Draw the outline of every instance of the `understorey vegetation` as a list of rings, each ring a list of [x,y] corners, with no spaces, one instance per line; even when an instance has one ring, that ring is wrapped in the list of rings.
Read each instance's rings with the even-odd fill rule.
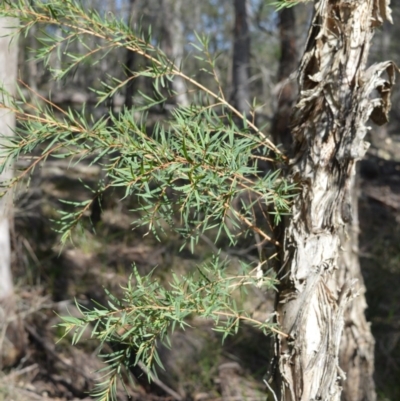
[[[280,166],[286,158],[255,123],[255,113],[246,118],[228,102],[218,82],[213,59],[208,50],[208,38],[197,36],[192,49],[216,83],[216,91],[204,87],[193,78],[187,76],[152,42],[151,33],[135,32],[124,22],[111,15],[101,15],[95,10],[87,11],[76,1],[38,2],[32,6],[20,0],[2,9],[3,15],[19,18],[16,35],[25,35],[35,26],[42,30],[41,45],[33,57],[46,63],[55,51],[61,59],[60,69],[51,71],[55,80],[63,80],[90,57],[90,63],[96,63],[121,47],[143,58],[143,69],[127,72],[124,78],[104,76],[100,88],[94,89],[99,107],[124,90],[131,81],[142,77],[153,81],[153,98],[142,93],[131,108],[124,107],[118,114],[110,112],[98,120],[83,110],[62,109],[49,100],[42,98],[23,82],[18,84],[18,95],[10,99],[8,109],[15,114],[18,124],[15,134],[3,144],[4,168],[12,161],[21,159],[30,161],[25,169],[3,184],[3,194],[16,186],[49,158],[67,159],[71,165],[87,160],[89,166],[98,163],[104,172],[104,180],[90,190],[92,197],[82,201],[64,200],[70,211],[60,211],[62,217],[55,222],[63,243],[67,242],[105,191],[115,188],[122,190],[123,198],[134,197],[138,206],[132,213],[132,227],[144,227],[157,238],[168,227],[178,233],[194,253],[200,236],[211,231],[215,242],[223,235],[233,245],[243,236],[256,235],[260,248],[267,243],[278,245],[272,234],[274,229],[288,211],[297,188],[282,176]],[[277,283],[272,267],[276,258],[275,252],[260,258],[259,263],[242,262],[235,274],[226,272],[228,262],[217,252],[212,262],[198,266],[196,274],[173,275],[173,280],[166,288],[150,275],[141,277],[135,268],[120,300],[107,291],[108,303],[88,310],[78,305],[83,317],[63,316],[60,326],[73,333],[73,343],[77,344],[88,326],[102,344],[117,343],[119,349],[110,353],[100,351],[106,362],[105,377],[93,394],[100,399],[115,399],[118,379],[122,368],[144,363],[150,378],[156,374],[155,365],[162,365],[157,353],[159,342],[168,345],[168,334],[177,327],[185,328],[187,317],[193,315],[214,320],[215,328],[225,337],[236,332],[241,324],[251,324],[268,334],[280,332],[272,318],[268,321],[258,321],[238,304],[234,293],[246,291],[246,287],[273,288]],[[178,105],[164,122],[155,124],[149,133],[146,121],[148,111],[175,96],[171,83],[177,76],[184,79],[188,91],[193,92],[193,103],[188,106]],[[77,40],[87,51],[79,56],[68,50]],[[263,222],[255,214],[256,208],[263,216]],[[51,31],[54,26],[61,28],[56,35]],[[32,153],[39,150],[40,154],[32,158]]]

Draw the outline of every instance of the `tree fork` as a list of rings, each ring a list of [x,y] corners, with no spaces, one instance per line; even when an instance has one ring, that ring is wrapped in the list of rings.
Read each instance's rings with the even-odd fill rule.
[[[390,91],[394,82],[395,66],[390,61],[376,64],[366,69],[367,58],[374,30],[384,19],[391,20],[388,2],[375,0],[320,0],[315,3],[315,13],[299,71],[298,81],[300,94],[292,118],[292,132],[294,139],[294,157],[290,163],[290,178],[298,185],[299,194],[292,207],[292,216],[285,231],[283,263],[278,275],[281,281],[276,305],[277,321],[282,329],[289,337],[278,336],[276,341],[278,391],[281,401],[339,401],[345,373],[339,367],[338,358],[346,306],[355,294],[356,284],[348,281],[339,289],[336,278],[341,251],[341,240],[346,224],[351,222],[351,181],[355,173],[355,163],[365,155],[368,145],[363,139],[368,129],[365,125],[369,118],[380,125],[386,122],[390,104]],[[382,78],[383,72],[387,72],[387,79]]]

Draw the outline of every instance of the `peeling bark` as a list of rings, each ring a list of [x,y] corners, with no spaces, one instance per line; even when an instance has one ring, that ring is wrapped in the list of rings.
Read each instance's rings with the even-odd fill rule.
[[[290,163],[290,178],[298,186],[299,194],[292,207],[292,217],[285,231],[283,264],[278,274],[281,281],[277,302],[277,321],[286,336],[277,336],[276,349],[278,361],[277,388],[281,401],[339,401],[345,374],[339,366],[338,357],[344,322],[344,315],[349,302],[355,295],[356,283],[347,280],[340,288],[336,279],[340,267],[341,236],[352,218],[351,202],[351,187],[355,172],[355,163],[365,155],[368,145],[363,139],[368,129],[365,125],[370,117],[377,124],[385,124],[390,106],[390,91],[394,82],[395,66],[390,62],[376,64],[366,69],[367,59],[374,29],[386,19],[390,20],[390,10],[386,1],[370,0],[318,0],[315,5],[315,13],[300,67],[298,81],[300,93],[292,120],[292,132],[294,139],[294,157]],[[383,72],[387,73],[387,79],[382,78]]]
[[[358,295],[346,308],[344,320],[345,324],[340,347],[339,360],[340,367],[346,372],[347,379],[343,383],[342,401],[376,401],[375,383],[373,378],[374,364],[374,340],[365,317],[366,302],[365,297],[365,288],[361,273],[358,255],[358,188],[352,179],[351,189],[353,217],[352,222],[346,226],[346,231],[342,233],[341,242],[345,252],[340,254],[337,287],[341,288],[347,282],[357,278]],[[296,83],[287,79],[297,69],[297,54],[295,8],[285,8],[279,14],[279,23],[281,55],[278,72],[278,103],[271,130],[276,143],[282,143],[284,149],[288,152],[292,143],[291,133],[289,123],[292,107],[295,100]]]

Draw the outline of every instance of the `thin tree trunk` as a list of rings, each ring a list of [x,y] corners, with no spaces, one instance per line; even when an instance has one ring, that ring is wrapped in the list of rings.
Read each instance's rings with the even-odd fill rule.
[[[19,324],[15,318],[15,306],[11,267],[10,230],[10,222],[12,197],[10,193],[0,198],[0,335],[2,339],[0,357],[0,367],[14,364],[22,351],[23,345],[23,336]],[[0,21],[0,59],[2,62],[0,65],[0,86],[4,88],[8,93],[13,93],[16,80],[17,67],[18,41],[15,39],[10,42],[10,37],[4,36],[11,34],[18,21],[8,18],[2,18]],[[15,127],[15,116],[6,110],[0,108],[0,136],[9,136],[13,135],[13,127]],[[7,183],[12,177],[12,171],[10,166],[0,176],[0,182]],[[1,95],[0,103],[7,104],[9,100]]]
[[[125,86],[125,107],[130,110],[133,106],[133,97],[137,87],[135,79],[132,79],[136,60],[136,53],[127,49],[125,66],[127,79],[131,78]],[[90,219],[94,228],[101,221],[104,207],[107,203],[108,194],[104,192],[100,195],[98,195],[97,199],[92,203]],[[136,0],[129,0],[129,12],[128,10],[129,18],[128,23],[133,30],[136,20]],[[108,182],[108,178],[104,169],[101,169],[101,180],[104,184]],[[108,165],[109,161],[109,157],[106,153],[101,160],[101,164]],[[114,102],[112,97],[109,106],[109,112],[113,114],[114,108]],[[112,124],[110,117],[108,120],[108,125]]]
[[[248,7],[247,0],[234,0],[235,16],[234,34],[233,55],[233,62],[232,79],[233,83],[232,102],[235,107],[241,112],[245,114],[249,114],[250,108],[249,75],[250,55],[250,43]]]
[[[289,78],[292,73],[297,70],[299,60],[298,56],[296,34],[296,20],[294,8],[284,8],[279,13],[279,22],[280,56],[277,77],[278,82],[276,86],[275,92],[277,96],[277,107],[272,121],[271,132],[275,144],[282,144],[284,154],[290,155],[293,141],[291,136],[290,121],[294,105],[297,95],[297,83]],[[276,239],[280,242],[283,240],[285,222],[283,220],[275,230]],[[280,250],[278,247],[277,251],[279,254]]]
[[[390,11],[386,3],[375,0],[357,0],[350,2],[343,0],[318,0],[315,5],[315,13],[299,71],[298,81],[300,94],[295,110],[292,125],[295,157],[291,160],[290,173],[291,180],[298,186],[299,194],[292,207],[292,216],[286,229],[283,248],[284,261],[278,275],[281,280],[277,302],[277,321],[285,335],[277,336],[276,349],[278,361],[277,390],[282,401],[340,401],[341,387],[345,375],[339,366],[339,351],[344,323],[344,316],[348,303],[353,297],[356,285],[348,281],[340,287],[337,281],[337,270],[340,269],[341,235],[352,218],[351,187],[355,172],[355,162],[363,157],[368,146],[363,140],[368,129],[365,125],[370,116],[377,123],[385,123],[390,105],[389,97],[394,78],[394,65],[389,62],[376,64],[365,70],[368,55],[374,29],[385,19],[390,19]],[[386,81],[381,78],[381,74],[386,71],[390,78]],[[375,90],[381,97],[374,98]]]
[[[163,20],[163,25],[164,37],[162,42],[164,51],[167,55],[175,64],[179,69],[182,65],[184,53],[184,45],[185,41],[184,34],[184,26],[182,20],[182,10],[183,0],[162,0]],[[187,106],[190,104],[187,94],[187,89],[184,80],[180,77],[174,77],[172,84],[172,88],[176,94],[175,95],[175,102],[180,105]]]
[[[30,60],[28,64],[28,80],[30,88],[35,92],[37,92],[38,76],[38,70],[37,61],[35,60]],[[29,33],[28,39],[29,47],[29,53],[35,53],[37,50],[37,26],[33,25],[30,30]]]
[[[126,86],[125,99],[125,106],[129,109],[131,109],[133,105],[133,98],[136,87],[136,79],[130,79]],[[133,73],[135,65],[136,53],[127,49],[126,62],[126,70],[127,78],[132,78]],[[133,29],[134,25],[136,21],[135,10],[136,12],[135,4],[135,0],[129,0],[129,25]]]

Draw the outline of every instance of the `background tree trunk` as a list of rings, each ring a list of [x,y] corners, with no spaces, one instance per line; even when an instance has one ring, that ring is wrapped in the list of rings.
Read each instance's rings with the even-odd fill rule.
[[[1,338],[5,334],[4,340],[1,345],[1,354],[0,367],[14,364],[22,351],[23,345],[23,333],[15,317],[15,304],[11,268],[10,229],[10,222],[12,199],[11,193],[9,193],[0,199],[0,322]],[[18,57],[18,40],[15,39],[10,42],[10,37],[4,36],[12,33],[13,29],[12,27],[17,25],[18,21],[8,18],[0,19],[0,59],[2,62],[0,65],[0,86],[4,87],[6,91],[13,93],[16,79]],[[1,136],[9,136],[13,135],[13,127],[15,127],[15,118],[13,114],[5,110],[0,108],[0,132]],[[0,176],[0,182],[6,182],[12,178],[12,172],[11,168],[7,168]],[[8,99],[2,98],[0,103],[7,103]]]
[[[184,51],[184,44],[186,40],[184,34],[184,26],[182,20],[182,7],[183,3],[182,0],[162,0],[163,30],[164,35],[162,41],[163,49],[168,57],[173,61],[178,68],[180,68],[183,61]],[[187,94],[187,89],[185,83],[182,78],[175,76],[172,82],[172,88],[176,93],[175,98],[175,102],[180,105],[185,106],[189,106],[189,100]]]
[[[290,118],[297,93],[297,83],[289,78],[291,74],[297,70],[298,64],[298,56],[296,36],[296,31],[295,8],[285,8],[279,12],[279,19],[280,55],[278,73],[277,77],[278,81],[276,92],[278,97],[277,108],[273,119],[271,131],[275,144],[281,143],[286,154],[288,153],[293,141],[292,140],[290,126]]]
[[[133,105],[133,98],[136,87],[136,79],[132,79],[126,84],[125,101],[125,106],[129,109],[131,109]],[[126,61],[126,74],[128,78],[131,78],[135,67],[135,63],[136,55],[133,51],[127,50]],[[129,24],[133,31],[136,21],[136,9],[135,4],[136,0],[129,0]]]
[[[232,80],[233,84],[232,101],[233,104],[241,113],[248,114],[250,110],[249,71],[250,65],[250,41],[248,7],[247,0],[234,0],[235,16],[233,52],[233,63]]]
[[[390,19],[390,11],[387,4],[373,0],[361,0],[353,2],[322,0],[315,3],[315,13],[299,71],[299,85],[300,95],[296,106],[293,120],[294,152],[290,174],[300,191],[292,209],[292,217],[286,229],[284,243],[284,260],[278,275],[281,281],[277,303],[277,320],[282,330],[288,336],[278,336],[276,347],[278,362],[278,391],[282,401],[308,401],[312,400],[339,401],[341,396],[341,384],[345,377],[339,366],[338,358],[346,308],[354,293],[355,284],[349,281],[339,288],[336,270],[340,269],[341,237],[345,224],[351,222],[352,216],[351,184],[354,178],[356,161],[363,157],[368,147],[363,139],[367,131],[366,123],[370,116],[377,123],[387,122],[387,113],[390,106],[389,95],[394,79],[394,66],[389,62],[374,65],[365,71],[366,64],[374,29],[385,19]],[[389,81],[382,80],[381,75],[385,70],[389,76]],[[375,90],[383,97],[371,99]]]
[[[294,8],[284,8],[279,13],[279,24],[280,55],[277,76],[278,81],[274,91],[277,97],[277,103],[276,110],[273,117],[271,128],[271,133],[275,144],[282,144],[284,154],[290,154],[290,150],[293,142],[291,134],[290,120],[297,94],[297,83],[289,78],[291,74],[297,70],[298,64],[298,56],[296,34],[296,21]],[[276,238],[279,242],[283,241],[285,222],[283,221],[275,229],[275,234]],[[276,251],[279,255],[282,249],[277,247]],[[277,264],[279,269],[279,260]]]

